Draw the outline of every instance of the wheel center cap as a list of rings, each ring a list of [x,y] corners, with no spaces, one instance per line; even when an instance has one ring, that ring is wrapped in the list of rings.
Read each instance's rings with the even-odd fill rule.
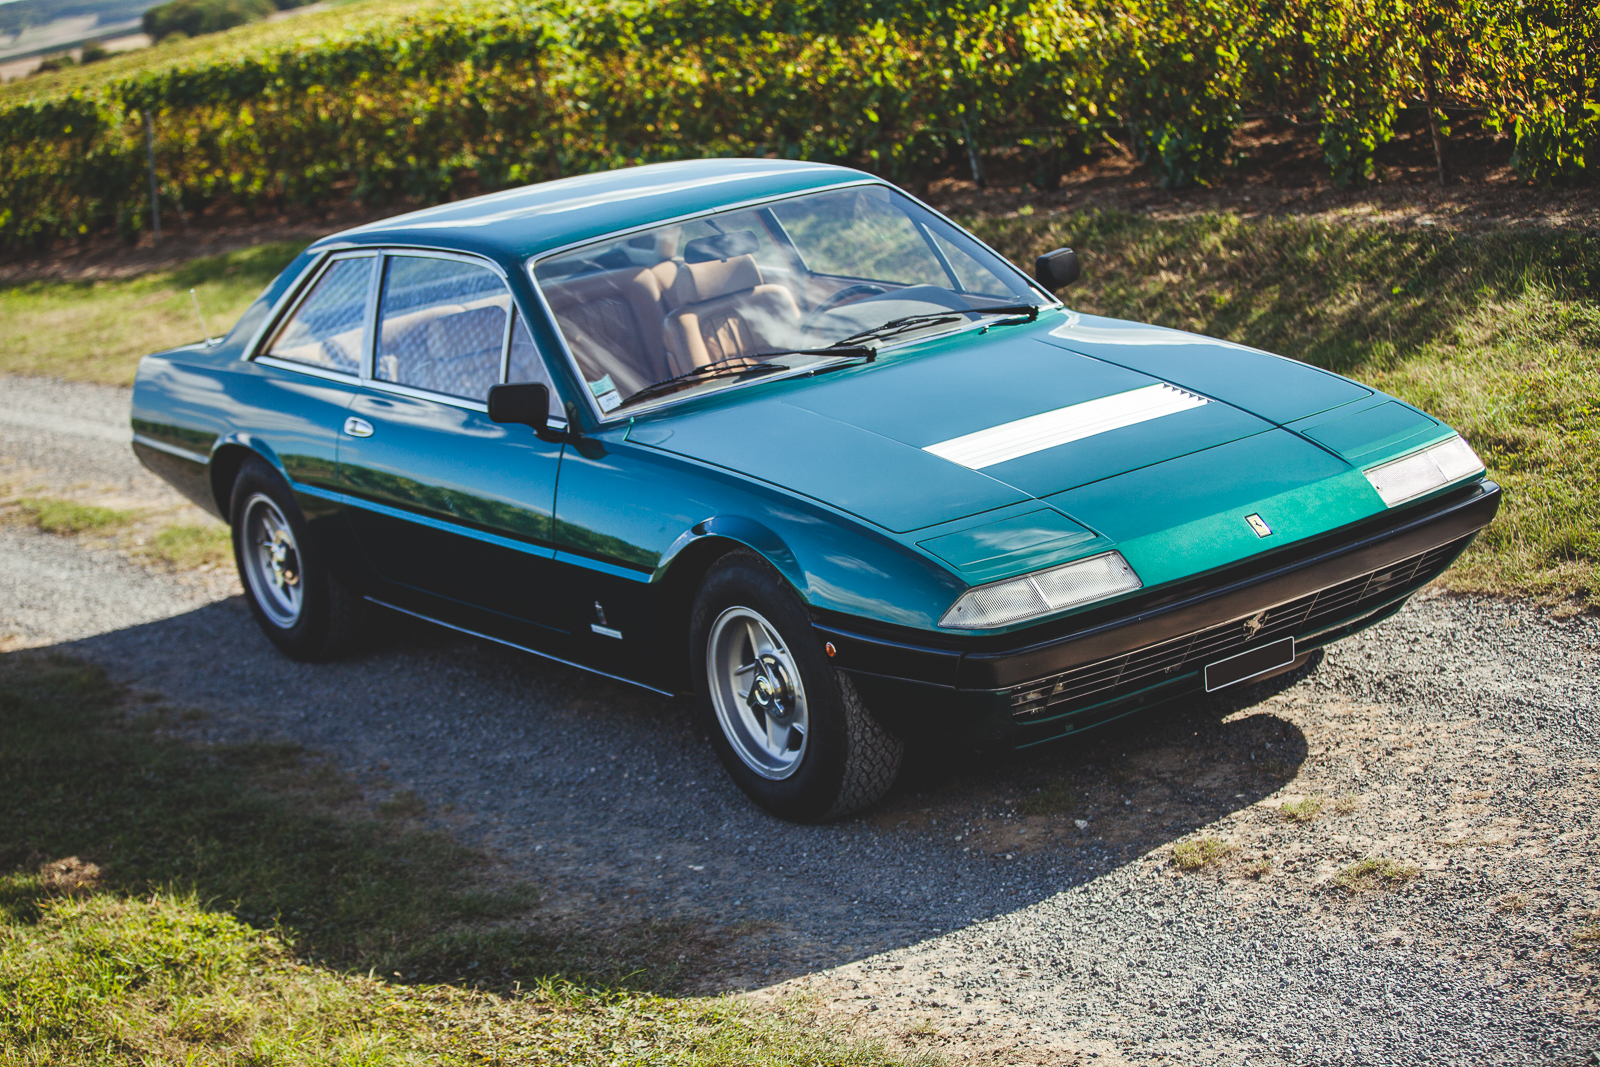
[[[792,716],[793,690],[788,673],[782,661],[769,653],[758,658],[755,664],[757,672],[747,698],[751,710],[776,722],[786,724]]]

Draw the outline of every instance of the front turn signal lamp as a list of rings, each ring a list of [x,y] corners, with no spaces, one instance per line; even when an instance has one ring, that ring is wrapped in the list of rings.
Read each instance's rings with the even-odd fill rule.
[[[946,628],[985,629],[1003,626],[1140,589],[1143,583],[1120,553],[1112,551],[1014,579],[970,589],[957,600],[941,619],[939,625]]]
[[[1463,478],[1483,472],[1485,468],[1481,460],[1466,442],[1459,436],[1452,437],[1422,450],[1364,471],[1366,477],[1388,507],[1393,507]]]

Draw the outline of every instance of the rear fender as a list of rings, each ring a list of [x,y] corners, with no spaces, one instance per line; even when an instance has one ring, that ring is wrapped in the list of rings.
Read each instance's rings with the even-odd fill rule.
[[[233,484],[245,461],[253,455],[265,460],[283,477],[286,483],[290,481],[283,464],[269,444],[258,436],[245,432],[233,432],[219,437],[212,451],[209,464],[212,492],[217,515],[228,520]]]

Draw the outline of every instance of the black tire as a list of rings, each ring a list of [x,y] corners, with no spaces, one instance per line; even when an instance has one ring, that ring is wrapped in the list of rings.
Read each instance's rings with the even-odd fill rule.
[[[819,822],[839,818],[877,802],[894,784],[904,754],[904,742],[881,726],[862,701],[850,679],[830,666],[804,605],[785,579],[760,556],[747,550],[737,550],[721,558],[702,581],[690,618],[691,660],[699,721],[732,778],[752,800],[779,817],[796,822]],[[796,765],[779,779],[760,772],[742,756],[719,716],[711,684],[710,643],[716,621],[739,609],[752,610],[778,632],[801,683],[807,719],[804,744]]]
[[[366,604],[337,580],[309,533],[305,519],[283,477],[263,459],[251,458],[242,465],[231,491],[230,514],[234,555],[245,597],[255,621],[272,643],[290,659],[313,662],[330,660],[355,648],[368,628]],[[253,568],[245,553],[258,548],[245,526],[255,522],[258,538],[261,531],[259,521],[262,517],[285,522],[290,537],[278,569],[282,580],[277,588],[289,592],[277,597],[262,576],[265,566]],[[299,603],[292,609],[285,606],[297,587]],[[264,500],[276,509],[275,516]]]

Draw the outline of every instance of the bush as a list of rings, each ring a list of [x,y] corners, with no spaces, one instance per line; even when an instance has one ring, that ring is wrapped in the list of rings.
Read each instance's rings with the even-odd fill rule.
[[[44,58],[31,74],[40,75],[62,70],[78,65],[77,59],[70,53],[64,53]]]
[[[566,0],[474,0],[341,24],[304,15],[308,29],[201,50],[185,45],[116,80],[40,79],[61,87],[0,111],[0,247],[20,248],[96,231],[138,232],[147,222],[142,111],[157,117],[157,169],[188,210],[222,200],[244,207],[451,197],[464,181],[481,190],[645,162],[724,154],[843,161],[903,181],[966,155],[1005,149],[1033,157],[1042,186],[1055,186],[1065,161],[1106,136],[1124,136],[1168,188],[1215,182],[1225,171],[1239,117],[1254,110],[1317,121],[1329,171],[1341,186],[1379,179],[1372,155],[1391,136],[1399,107],[1479,111],[1491,126],[1516,132],[1518,173],[1533,182],[1570,181],[1583,174],[1599,123],[1590,57],[1600,45],[1600,15],[1577,0],[1512,0],[1441,7],[1416,0],[1289,0],[1277,6],[1238,0],[937,0],[891,6],[879,0],[605,0],[581,6]],[[194,11],[260,18],[272,0],[175,0],[147,14],[153,37],[218,29]]]
[[[272,0],[169,0],[169,2],[147,10],[143,16],[143,31],[157,42],[176,32],[189,37],[216,32],[267,17],[277,9]]]

